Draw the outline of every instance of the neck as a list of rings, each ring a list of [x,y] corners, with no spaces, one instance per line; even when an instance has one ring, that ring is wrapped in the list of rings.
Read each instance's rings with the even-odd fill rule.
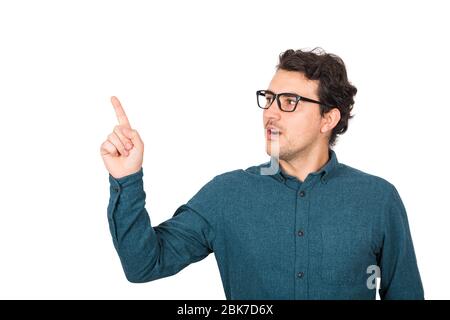
[[[295,158],[287,160],[279,160],[280,165],[284,172],[290,175],[295,177],[303,182],[305,180],[309,173],[316,172],[321,168],[328,162],[329,158],[328,150],[329,150],[328,144],[315,146],[311,149],[305,150],[299,153]]]

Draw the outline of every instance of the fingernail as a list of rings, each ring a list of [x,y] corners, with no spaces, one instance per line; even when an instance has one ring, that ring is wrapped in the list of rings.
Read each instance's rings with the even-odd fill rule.
[[[126,149],[130,150],[132,147],[133,146],[129,143],[126,143]]]

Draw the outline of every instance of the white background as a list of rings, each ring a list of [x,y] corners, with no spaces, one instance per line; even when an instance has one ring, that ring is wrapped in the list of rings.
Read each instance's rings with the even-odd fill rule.
[[[449,157],[448,146],[450,49],[447,32],[450,28],[445,1],[291,1],[160,1],[41,1],[2,1],[0,5],[0,140],[0,298],[52,298],[225,299],[214,255],[189,266],[175,276],[140,285],[128,283],[124,276],[109,233],[106,216],[109,193],[108,177],[98,149],[117,122],[109,98],[115,94],[121,99],[133,127],[139,131],[145,143],[144,176],[148,210],[154,226],[170,218],[178,206],[186,202],[213,176],[233,169],[244,168],[267,161],[262,124],[262,114],[255,104],[255,90],[266,88],[273,74],[279,53],[289,48],[312,48],[319,46],[344,58],[350,79],[358,88],[353,120],[335,148],[339,161],[387,179],[397,187],[407,209],[415,247],[427,299],[449,299],[449,276]]]

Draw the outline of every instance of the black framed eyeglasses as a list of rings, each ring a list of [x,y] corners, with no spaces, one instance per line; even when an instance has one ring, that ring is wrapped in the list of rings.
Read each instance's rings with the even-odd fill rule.
[[[295,111],[300,100],[301,101],[315,103],[320,105],[324,105],[322,102],[304,97],[293,93],[281,93],[275,94],[274,92],[267,90],[258,90],[256,93],[258,106],[263,109],[268,109],[272,104],[276,100],[280,110],[286,112],[291,112]]]

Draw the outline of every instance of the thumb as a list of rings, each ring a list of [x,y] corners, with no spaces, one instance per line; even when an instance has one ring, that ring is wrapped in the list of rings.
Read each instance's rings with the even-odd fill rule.
[[[138,132],[136,130],[124,127],[122,130],[125,136],[131,140],[134,145],[138,146],[142,146],[143,144]]]

